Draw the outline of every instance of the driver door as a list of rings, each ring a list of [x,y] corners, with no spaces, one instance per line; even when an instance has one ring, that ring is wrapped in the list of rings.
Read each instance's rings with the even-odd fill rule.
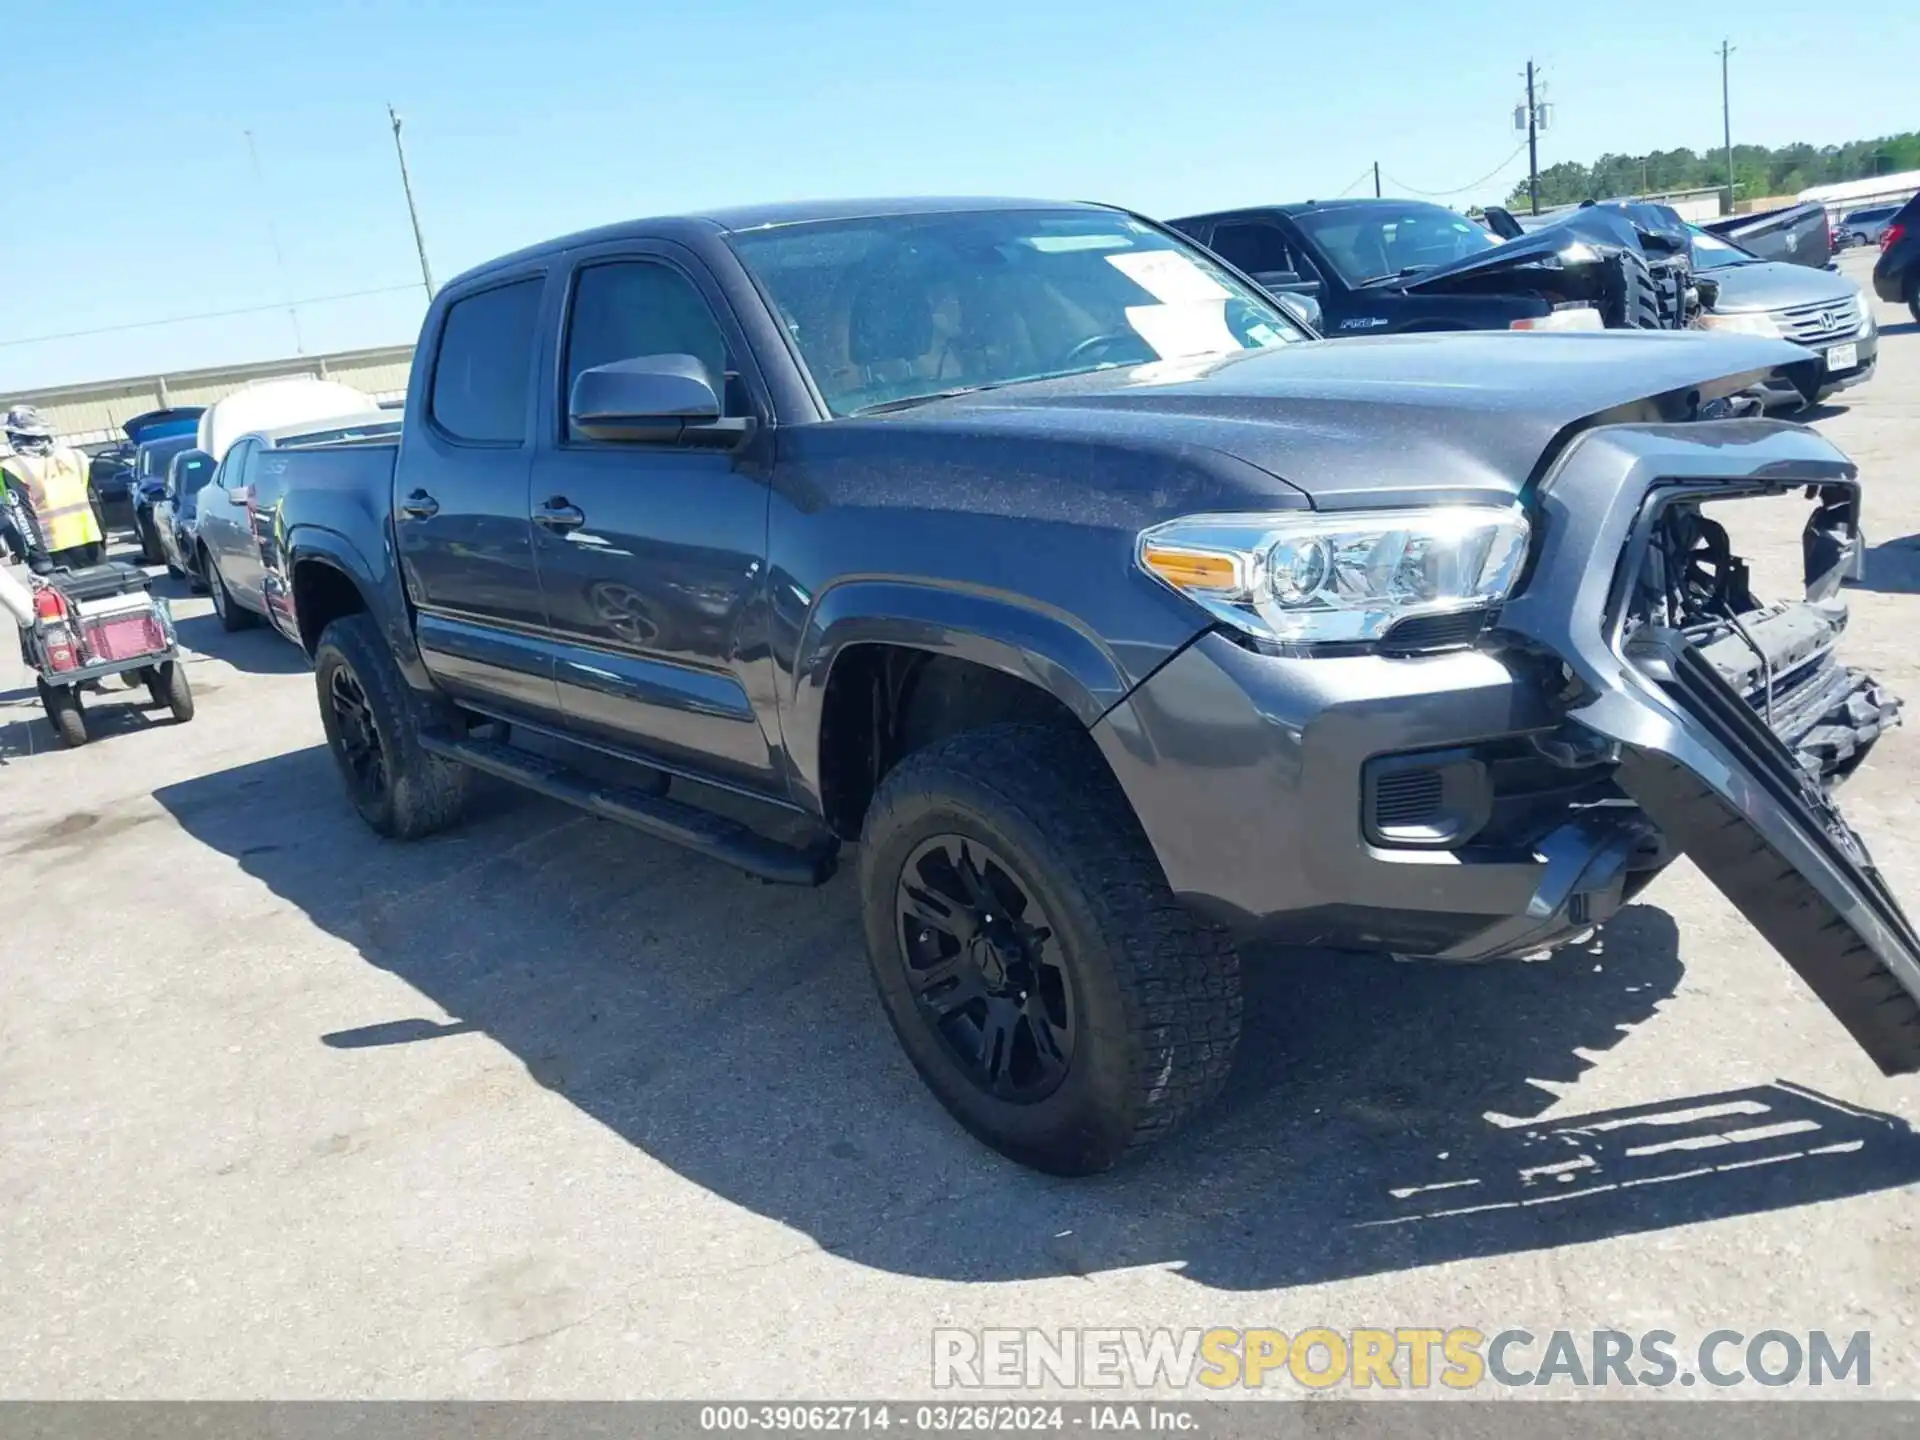
[[[532,510],[535,560],[544,591],[561,707],[573,724],[629,750],[761,791],[776,792],[774,746],[748,691],[749,666],[766,653],[765,549],[770,493],[749,451],[734,455],[665,444],[595,442],[572,432],[566,416],[573,380],[583,369],[647,354],[688,354],[704,361],[729,415],[771,412],[741,372],[746,345],[715,283],[676,246],[630,243],[586,258],[570,277],[562,342],[543,406],[551,427],[533,461]]]

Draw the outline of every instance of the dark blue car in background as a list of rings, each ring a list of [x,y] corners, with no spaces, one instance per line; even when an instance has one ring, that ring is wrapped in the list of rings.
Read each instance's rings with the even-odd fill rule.
[[[164,491],[169,461],[177,454],[195,444],[199,421],[205,407],[187,406],[146,412],[125,422],[122,426],[134,451],[127,472],[125,500],[129,511],[128,519],[144,561],[160,564],[165,558],[154,521],[154,507]]]

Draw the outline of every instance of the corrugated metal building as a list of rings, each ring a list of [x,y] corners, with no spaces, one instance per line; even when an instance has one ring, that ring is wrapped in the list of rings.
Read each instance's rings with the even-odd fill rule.
[[[1799,192],[1798,200],[1820,202],[1834,219],[1843,218],[1845,214],[1858,209],[1902,203],[1920,191],[1920,170],[1897,173],[1813,187]]]
[[[0,412],[14,404],[31,404],[41,409],[66,443],[93,448],[123,439],[122,422],[146,411],[178,405],[206,405],[258,381],[307,375],[334,380],[364,390],[383,403],[396,402],[404,396],[414,347],[410,344],[236,365],[0,394]]]

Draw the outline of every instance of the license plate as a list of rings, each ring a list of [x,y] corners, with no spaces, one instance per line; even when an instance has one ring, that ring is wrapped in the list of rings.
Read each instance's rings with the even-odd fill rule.
[[[1832,347],[1826,353],[1826,368],[1831,371],[1837,371],[1855,368],[1858,364],[1857,345],[1852,343]]]

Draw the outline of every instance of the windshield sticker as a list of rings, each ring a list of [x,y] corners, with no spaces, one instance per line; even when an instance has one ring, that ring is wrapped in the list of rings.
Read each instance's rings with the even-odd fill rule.
[[[1188,256],[1172,250],[1133,251],[1105,256],[1107,262],[1166,305],[1198,302],[1225,302],[1232,293],[1209,276]]]
[[[1225,301],[1186,303],[1126,307],[1127,322],[1163,360],[1217,354],[1243,349],[1228,328],[1225,319]]]
[[[1109,233],[1088,233],[1090,234],[1038,235],[1024,237],[1020,243],[1042,253],[1060,253],[1091,250],[1129,249],[1134,243],[1131,237]]]

